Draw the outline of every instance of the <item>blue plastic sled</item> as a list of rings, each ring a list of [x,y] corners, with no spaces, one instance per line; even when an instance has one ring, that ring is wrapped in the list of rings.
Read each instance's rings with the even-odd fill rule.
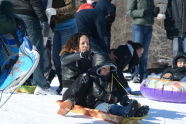
[[[35,47],[32,47],[29,41],[27,36],[18,29],[17,29],[15,33],[13,35],[12,33],[0,35],[0,91],[10,92],[14,90],[23,84],[29,77],[34,71],[38,64],[39,60],[39,54],[36,50]]]

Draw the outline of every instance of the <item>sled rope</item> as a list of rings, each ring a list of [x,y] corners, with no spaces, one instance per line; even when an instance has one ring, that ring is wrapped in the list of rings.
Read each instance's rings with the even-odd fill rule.
[[[0,108],[2,108],[8,101],[14,93],[15,92],[17,88],[12,92],[11,93],[8,97],[3,103],[3,104],[0,105]],[[0,104],[3,96],[3,94],[2,96],[4,89],[1,94],[0,100]]]
[[[116,81],[122,88],[127,94],[128,95],[133,95],[129,93],[125,88],[119,80],[118,82],[118,80],[114,75],[113,73],[112,75],[112,84],[113,86],[113,82],[114,78]]]

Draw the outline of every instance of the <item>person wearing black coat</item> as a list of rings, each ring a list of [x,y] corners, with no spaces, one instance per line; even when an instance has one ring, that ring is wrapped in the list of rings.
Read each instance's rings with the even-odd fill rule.
[[[118,48],[117,49],[113,49],[111,53],[117,58],[113,59],[115,58],[111,58],[116,62],[117,68],[117,74],[120,80],[124,86],[127,90],[129,92],[131,92],[131,90],[129,86],[128,85],[127,81],[124,77],[123,75],[123,71],[128,64],[128,68],[127,71],[132,73],[132,70],[136,67],[134,66],[138,66],[140,61],[140,57],[142,56],[143,51],[143,47],[140,43],[136,43],[131,41],[128,41],[126,44],[118,46]]]
[[[76,79],[80,74],[85,73],[89,70],[88,69],[92,67],[92,58],[93,54],[90,50],[89,41],[88,36],[82,33],[77,33],[70,37],[70,38],[64,46],[61,52],[60,53],[60,57],[62,68],[62,72],[63,86],[65,87],[69,87]]]
[[[122,85],[118,80],[117,76],[115,76],[116,67],[114,63],[106,56],[104,58],[97,56],[99,54],[96,54],[97,60],[93,60],[93,62],[95,66],[88,71],[88,72],[81,75],[77,78],[77,79],[65,93],[62,100],[63,101],[65,101],[60,104],[60,109],[57,114],[65,115],[72,109],[74,104],[81,105],[81,106],[99,110],[113,114],[125,117],[139,116],[143,116],[147,114],[150,107],[146,106],[139,107],[137,102],[138,101],[129,99],[127,95],[125,90]],[[100,59],[104,59],[104,61],[96,61]],[[116,105],[117,101],[118,102],[122,105]]]
[[[186,81],[184,78],[186,77],[186,54],[180,54],[176,56],[173,60],[173,66],[172,68],[168,68],[161,74],[161,78],[162,78],[175,81]]]
[[[166,12],[165,14],[166,18],[164,21],[164,26],[167,34],[167,38],[171,40],[173,40],[173,54],[174,58],[177,54],[181,53],[185,53],[186,51],[186,38],[185,40],[186,34],[186,1],[184,0],[168,0],[168,2]]]
[[[50,84],[51,83],[47,82],[45,75],[44,77],[43,56],[44,49],[43,42],[43,36],[48,36],[49,26],[47,17],[45,13],[45,9],[44,8],[41,0],[6,0],[12,3],[14,8],[15,14],[23,20],[26,26],[26,30],[28,34],[29,39],[31,43],[31,44],[35,45],[40,55],[40,58],[39,63],[35,71],[34,71],[32,80],[30,83],[34,85],[37,85],[37,87],[35,91],[35,94],[46,94],[50,92]]]
[[[111,1],[109,0],[99,0],[96,5],[94,9],[88,9],[82,10],[76,13],[75,17],[76,19],[78,30],[79,32],[86,33],[89,37],[91,44],[91,50],[92,48],[95,52],[100,51],[98,52],[103,52],[108,53],[109,49],[109,34],[106,27],[107,27],[106,21],[105,17],[110,13],[112,13],[113,9],[111,5]]]

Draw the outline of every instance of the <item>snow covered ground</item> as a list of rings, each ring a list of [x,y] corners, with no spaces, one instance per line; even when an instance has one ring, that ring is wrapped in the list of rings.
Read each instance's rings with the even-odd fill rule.
[[[57,114],[57,110],[59,109],[58,103],[57,105],[55,101],[61,99],[61,96],[55,95],[34,95],[18,93],[17,94],[13,94],[13,95],[5,105],[1,108],[0,109],[0,124],[108,124],[110,123],[99,119],[97,119],[86,116],[70,113],[66,116],[64,117]],[[141,96],[131,96],[131,98],[137,99],[140,103],[145,104],[150,106],[150,109],[149,116],[138,123],[142,124],[185,124],[186,122],[186,104],[180,104],[170,103],[160,102],[149,100],[148,99]],[[139,84],[130,84],[133,90],[138,90],[139,88]],[[10,94],[3,94],[3,99],[5,99]],[[52,84],[56,85],[56,83],[53,83],[57,80],[55,79]]]

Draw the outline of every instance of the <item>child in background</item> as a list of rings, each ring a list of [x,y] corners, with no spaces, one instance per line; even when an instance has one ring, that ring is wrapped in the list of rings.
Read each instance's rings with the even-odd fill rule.
[[[171,68],[166,69],[162,74],[161,77],[162,78],[175,81],[186,81],[186,54],[180,54],[176,56],[173,61],[173,67]]]

